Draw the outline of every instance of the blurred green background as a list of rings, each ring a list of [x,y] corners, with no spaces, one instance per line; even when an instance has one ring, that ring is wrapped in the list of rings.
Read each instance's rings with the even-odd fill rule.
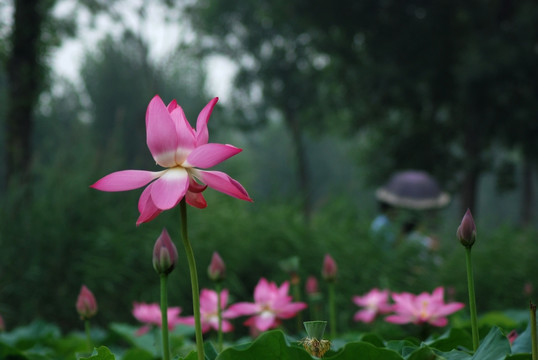
[[[189,208],[189,231],[197,261],[201,287],[212,287],[205,273],[213,251],[218,251],[228,266],[228,276],[224,284],[231,292],[233,301],[251,301],[254,287],[261,276],[280,283],[291,276],[278,265],[282,260],[298,256],[301,291],[308,275],[320,276],[323,256],[329,252],[338,264],[337,298],[340,330],[355,329],[351,297],[385,285],[396,291],[427,292],[442,284],[452,300],[467,301],[463,250],[454,236],[466,208],[471,208],[479,231],[474,251],[478,312],[511,308],[524,309],[536,296],[535,264],[538,252],[536,202],[538,140],[538,5],[533,1],[392,1],[388,0],[312,1],[128,1],[11,0],[0,3],[0,186],[0,311],[9,329],[41,317],[68,330],[81,327],[74,305],[82,283],[94,292],[100,307],[96,322],[105,327],[109,322],[135,322],[131,315],[133,301],[158,302],[158,278],[151,266],[151,250],[164,226],[178,246],[181,262],[171,276],[170,305],[182,307],[184,316],[192,314],[188,270],[181,246],[178,209],[167,211],[149,223],[136,228],[138,191],[103,194],[88,187],[109,172],[125,169],[157,169],[145,143],[145,108],[156,93],[167,102],[176,98],[193,124],[200,110],[213,96],[222,96],[210,120],[210,141],[234,144],[245,151],[218,167],[245,185],[255,203],[245,203],[208,189],[206,210]],[[421,230],[439,239],[441,247],[434,258],[419,259],[415,249],[402,247],[389,253],[380,251],[370,238],[369,225],[378,212],[374,192],[394,171],[419,168],[432,174],[453,199],[447,208],[422,214]],[[57,54],[72,43],[82,44],[83,55],[58,61]],[[63,67],[72,66],[77,61],[74,78],[65,75]],[[156,55],[153,47],[165,44],[168,50]],[[151,31],[164,25],[164,33]]]

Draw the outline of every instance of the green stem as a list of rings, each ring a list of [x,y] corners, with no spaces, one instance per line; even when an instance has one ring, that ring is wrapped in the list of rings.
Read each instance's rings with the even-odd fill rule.
[[[295,280],[292,276],[292,285],[293,297],[295,302],[300,302],[301,300],[299,284],[298,276]],[[299,312],[296,317],[297,319],[297,334],[301,331],[303,327],[303,323],[302,314],[303,313]],[[296,276],[298,275],[293,275]]]
[[[223,346],[223,342],[222,321],[222,313],[221,292],[221,288],[220,284],[216,284],[217,300],[217,304],[218,326],[218,353],[222,352]]]
[[[330,282],[329,285],[329,309],[330,315],[329,313],[330,319],[331,338],[333,341],[336,337],[336,316],[335,299],[335,295],[334,282]]]
[[[466,259],[467,277],[468,283],[469,303],[471,322],[472,334],[473,346],[475,352],[479,345],[479,337],[478,330],[477,313],[475,295],[474,281],[472,265],[471,254],[471,247],[465,247],[466,251]]]
[[[531,338],[532,350],[532,360],[537,360],[538,358],[538,351],[537,338],[536,309],[536,305],[530,303],[530,307],[531,327],[531,334],[532,340]]]
[[[167,284],[167,280],[168,278],[167,274],[160,274],[160,287],[161,309],[161,320],[162,344],[162,348],[163,360],[169,360],[170,358],[169,342],[168,325],[167,311],[168,307]]]
[[[88,349],[91,353],[93,347],[90,332],[90,321],[91,320],[87,319],[83,322],[85,322],[85,331],[88,347]]]
[[[187,211],[185,197],[180,202],[181,226],[181,232],[189,267],[190,273],[192,291],[193,301],[193,308],[195,324],[195,333],[197,350],[198,360],[204,360],[204,351],[202,331],[201,326],[200,303],[198,279],[194,254],[188,238],[187,223]]]

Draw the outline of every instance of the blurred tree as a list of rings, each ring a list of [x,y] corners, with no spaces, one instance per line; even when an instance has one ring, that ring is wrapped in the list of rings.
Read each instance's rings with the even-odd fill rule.
[[[95,147],[99,149],[98,158],[102,165],[109,166],[120,166],[132,167],[155,164],[146,146],[145,113],[147,105],[155,94],[159,94],[165,102],[177,99],[189,118],[193,119],[209,100],[204,91],[205,74],[202,64],[190,56],[186,48],[172,55],[168,63],[156,64],[149,60],[148,46],[140,37],[127,30],[117,41],[111,37],[105,38],[99,45],[100,50],[94,54],[87,54],[81,70],[83,81],[91,102],[90,115]]]
[[[27,179],[32,157],[31,140],[31,135],[33,128],[33,112],[43,85],[44,69],[42,63],[42,40],[41,36],[43,27],[54,1],[22,0],[14,0],[14,19],[10,37],[9,52],[7,60],[8,90],[6,129],[6,186],[13,179],[23,182]]]
[[[47,55],[51,49],[59,45],[63,37],[75,35],[76,29],[75,16],[68,16],[61,18],[52,15],[52,9],[61,1],[55,0],[13,0],[13,18],[10,31],[4,33],[4,24],[0,28],[0,36],[7,36],[8,40],[0,39],[0,49],[2,64],[7,74],[7,107],[5,115],[5,137],[4,141],[5,149],[4,155],[5,164],[4,175],[0,182],[0,190],[5,190],[12,182],[19,186],[28,182],[33,155],[31,140],[34,128],[34,114],[40,94],[48,85],[47,77],[49,68],[46,62]],[[94,14],[109,9],[108,1],[103,0],[86,0],[79,2]]]
[[[384,181],[392,171],[412,167],[431,171],[445,186],[460,193],[461,207],[475,208],[478,182],[482,173],[491,169],[491,146],[502,141],[510,147],[521,146],[536,154],[535,147],[524,146],[532,137],[534,106],[528,101],[536,96],[534,67],[536,52],[536,30],[531,25],[536,19],[536,3],[529,1],[512,2],[507,0],[475,2],[445,0],[434,2],[416,0],[402,1],[351,0],[335,2],[298,0],[293,2],[261,0],[253,4],[237,1],[214,3],[199,1],[189,8],[194,27],[204,33],[209,51],[223,53],[236,60],[240,67],[237,79],[238,95],[263,109],[277,109],[292,131],[297,122],[301,130],[326,128],[348,134],[363,133],[370,150],[361,158],[369,165],[372,181]],[[518,112],[520,128],[511,126],[515,96],[525,110]],[[256,114],[267,118],[267,111]],[[505,94],[511,83],[513,92]]]
[[[234,97],[238,112],[243,120],[243,128],[250,129],[266,124],[270,121],[282,121],[289,132],[294,151],[296,180],[296,191],[301,201],[304,218],[308,221],[312,211],[312,194],[310,182],[310,173],[304,135],[305,129],[319,131],[319,117],[314,108],[314,88],[318,74],[318,67],[323,67],[323,59],[318,57],[310,45],[310,36],[307,32],[300,36],[300,18],[291,19],[295,13],[295,2],[274,1],[248,2],[241,1],[213,2],[201,1],[193,4],[189,10],[195,29],[208,36],[201,43],[207,45],[206,50],[210,53],[218,52],[227,55],[240,65],[239,72],[235,80],[237,88]]]
[[[538,106],[536,99],[538,92],[538,70],[535,65],[538,57],[538,29],[535,24],[538,17],[538,5],[534,2],[504,2],[499,15],[499,30],[491,42],[498,54],[494,59],[496,69],[493,81],[488,88],[489,94],[494,100],[489,104],[498,115],[500,129],[499,133],[501,142],[507,147],[513,150],[520,155],[521,183],[521,204],[520,215],[521,223],[527,225],[531,223],[535,205],[533,179],[538,162],[538,154],[536,143],[538,136],[538,123],[536,119],[538,112]],[[492,61],[488,58],[483,60]]]

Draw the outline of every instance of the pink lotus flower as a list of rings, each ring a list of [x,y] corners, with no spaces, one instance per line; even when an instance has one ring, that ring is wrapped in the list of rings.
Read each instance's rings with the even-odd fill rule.
[[[0,318],[0,332],[6,331],[5,330],[5,324],[3,319],[1,315]]]
[[[396,314],[388,316],[384,319],[388,322],[399,324],[412,323],[417,324],[428,323],[434,326],[442,327],[447,325],[448,321],[446,317],[464,307],[464,303],[455,302],[444,304],[444,291],[443,287],[437,287],[431,295],[425,292],[415,295],[405,292],[398,294],[391,294],[395,303],[393,310]]]
[[[281,319],[288,319],[293,317],[300,311],[307,307],[306,303],[300,302],[292,302],[292,296],[288,296],[289,284],[286,280],[279,288],[274,282],[268,282],[265,278],[261,278],[254,290],[254,303],[244,302],[233,304],[229,309],[229,315],[234,317],[245,315],[253,315],[245,321],[244,325],[252,326],[261,332],[278,326]]]
[[[391,312],[393,307],[388,303],[389,291],[387,290],[379,290],[375,288],[363,296],[354,296],[352,300],[357,305],[365,308],[358,311],[354,316],[354,321],[361,322],[369,323],[373,321],[377,314],[381,314]]]
[[[202,331],[204,334],[212,329],[218,330],[218,299],[216,291],[206,289],[202,289],[200,296],[200,308]],[[227,319],[236,317],[236,313],[225,309],[228,301],[228,290],[224,289],[220,293],[222,313],[222,332],[229,332],[233,330],[233,326]],[[194,317],[190,316],[185,318],[186,323],[190,325],[194,325]]]
[[[84,285],[82,285],[81,289],[78,296],[76,303],[76,307],[77,311],[81,318],[81,319],[86,320],[92,318],[97,312],[98,308],[96,300],[92,292]]]
[[[207,123],[218,98],[212,99],[201,111],[197,120],[196,130],[191,127],[182,109],[174,99],[167,107],[158,95],[149,102],[146,114],[147,145],[156,163],[166,169],[161,171],[126,170],[111,173],[90,186],[101,191],[125,191],[142,187],[150,183],[141,194],[138,205],[140,214],[136,225],[150,221],[163,211],[173,208],[185,197],[187,203],[198,208],[205,208],[207,204],[202,194],[207,186],[228,195],[244,200],[251,201],[247,192],[238,182],[222,172],[199,170],[214,166],[242,151],[234,146],[226,144],[208,143],[208,132]]]
[[[160,305],[156,303],[149,304],[145,303],[139,303],[135,302],[133,308],[132,315],[139,321],[146,324],[137,330],[136,335],[139,336],[148,332],[153,324],[161,328],[162,325],[162,319]],[[188,323],[185,318],[178,317],[181,312],[181,307],[169,307],[167,310],[168,329],[172,331],[177,324],[186,324]]]

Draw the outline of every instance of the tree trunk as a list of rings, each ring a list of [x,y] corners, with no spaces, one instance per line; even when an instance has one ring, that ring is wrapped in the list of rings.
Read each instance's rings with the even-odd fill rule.
[[[461,207],[460,212],[462,215],[465,214],[466,210],[470,209],[474,217],[476,217],[477,211],[476,205],[477,195],[477,187],[480,173],[476,167],[467,169],[462,183],[460,195],[460,199]]]
[[[28,181],[32,155],[32,146],[33,114],[40,93],[43,73],[40,58],[40,37],[43,20],[43,15],[38,0],[16,0],[14,4],[15,8],[13,26],[11,36],[11,50],[7,62],[8,98],[7,105],[6,130],[6,175],[4,186],[8,186],[12,183],[23,184]]]
[[[534,192],[533,181],[533,169],[531,163],[526,158],[523,164],[522,183],[521,216],[521,224],[525,226],[530,225],[533,217]]]
[[[303,215],[306,223],[309,223],[312,211],[311,200],[310,183],[308,167],[308,161],[303,137],[299,121],[293,110],[286,109],[286,115],[287,123],[291,131],[296,163],[296,169],[298,185],[298,190],[300,198]]]
[[[479,179],[481,171],[481,162],[480,157],[481,153],[480,138],[480,133],[478,130],[478,124],[472,119],[466,123],[466,126],[463,145],[465,153],[464,160],[462,164],[462,167],[464,171],[460,195],[461,214],[464,214],[467,209],[470,209],[476,219],[477,211],[477,191]]]

